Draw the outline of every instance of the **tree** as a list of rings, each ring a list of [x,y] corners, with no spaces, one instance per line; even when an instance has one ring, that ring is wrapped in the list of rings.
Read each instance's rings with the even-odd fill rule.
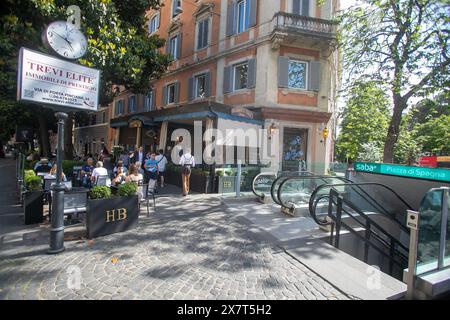
[[[385,139],[384,150],[384,162],[394,162],[394,147],[399,138],[402,115],[407,108],[411,98],[429,95],[440,90],[449,90],[449,73],[450,55],[449,51],[450,19],[449,15],[450,5],[448,1],[426,0],[364,0],[361,5],[354,6],[341,15],[341,24],[340,45],[344,52],[344,67],[352,80],[367,79],[378,81],[384,85],[391,95],[393,110]]]
[[[149,36],[145,27],[146,19],[145,12],[150,8],[157,8],[161,5],[159,0],[80,0],[75,3],[80,7],[82,16],[81,27],[83,32],[87,35],[89,47],[86,56],[79,60],[81,64],[102,70],[101,89],[101,104],[105,105],[114,98],[113,85],[121,85],[137,93],[145,92],[149,86],[150,79],[160,77],[166,70],[170,62],[169,56],[161,53],[160,49],[164,44],[164,40],[154,36]],[[15,102],[18,53],[21,46],[44,52],[48,51],[41,42],[41,34],[48,23],[57,20],[67,20],[66,11],[68,6],[73,4],[73,0],[4,0],[2,4],[3,8],[0,18],[0,48],[2,55],[0,62],[0,95],[1,101]],[[46,133],[41,130],[43,140]],[[12,108],[16,108],[18,104],[13,104]],[[66,124],[71,127],[71,120]],[[38,113],[39,119],[44,116]]]
[[[395,146],[394,151],[394,162],[404,164],[411,165],[415,163],[418,156],[422,149],[421,145],[417,142],[414,130],[416,125],[412,124],[413,122],[413,112],[409,112],[409,113],[403,116],[401,128],[398,141]]]
[[[437,118],[434,118],[419,126],[416,130],[415,135],[418,142],[422,145],[423,151],[438,153],[450,153],[450,115],[443,115]]]
[[[359,158],[364,151],[363,145],[372,142],[380,148],[383,143],[389,120],[389,98],[379,86],[374,81],[369,82],[358,82],[353,85],[349,93],[349,97],[341,116],[342,120],[340,133],[336,145],[338,158],[342,161],[349,159],[355,160]]]

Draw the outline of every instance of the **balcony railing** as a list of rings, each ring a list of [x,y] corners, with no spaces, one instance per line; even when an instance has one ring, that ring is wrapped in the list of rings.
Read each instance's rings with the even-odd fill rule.
[[[317,36],[329,38],[335,38],[336,36],[337,23],[333,21],[310,17],[294,14],[282,12],[279,12],[274,15],[273,22],[273,31],[285,31],[302,33],[308,35],[313,36]]]

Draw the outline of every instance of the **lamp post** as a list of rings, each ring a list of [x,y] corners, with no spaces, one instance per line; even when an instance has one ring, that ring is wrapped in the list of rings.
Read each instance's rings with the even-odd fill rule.
[[[57,155],[57,163],[56,184],[52,185],[53,197],[53,207],[51,219],[50,240],[50,248],[48,251],[49,254],[56,254],[65,251],[64,242],[64,191],[65,187],[62,181],[62,164],[64,149],[64,129],[65,121],[68,117],[67,113],[57,112],[56,116],[58,120],[58,132]]]

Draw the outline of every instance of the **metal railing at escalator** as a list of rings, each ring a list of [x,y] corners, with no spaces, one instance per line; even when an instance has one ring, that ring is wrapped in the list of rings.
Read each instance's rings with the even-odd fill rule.
[[[286,177],[299,176],[311,176],[314,174],[308,171],[283,171],[281,172],[263,172],[259,174],[253,179],[252,186],[252,190],[255,195],[260,198],[264,198],[269,196],[273,187],[273,184],[278,181],[278,179]]]
[[[315,189],[320,185],[338,183],[350,183],[350,180],[340,177],[320,175],[312,175],[314,176],[296,177],[286,177],[275,182],[274,183],[271,190],[273,201],[288,210],[295,210],[296,206],[308,205],[309,199]]]
[[[374,183],[345,183],[341,184],[325,184],[316,188],[310,198],[309,207],[312,218],[320,225],[330,227],[330,243],[339,248],[342,235],[341,230],[345,229],[355,237],[364,242],[364,254],[363,259],[367,264],[369,255],[369,249],[372,249],[388,261],[388,273],[392,275],[394,266],[398,267],[396,271],[397,276],[401,275],[402,270],[407,266],[408,256],[409,230],[406,226],[406,214],[412,207],[399,195],[391,188],[382,184]]]

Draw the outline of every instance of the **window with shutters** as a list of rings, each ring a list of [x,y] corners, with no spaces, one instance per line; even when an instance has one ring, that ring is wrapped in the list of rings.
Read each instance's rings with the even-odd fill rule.
[[[294,60],[290,60],[289,63],[289,88],[298,89],[307,89],[308,69],[308,63],[303,61]]]
[[[136,97],[137,96],[133,95],[128,98],[128,112],[131,113],[136,112],[137,108],[136,107]]]
[[[203,75],[199,75],[194,78],[194,89],[195,97],[193,97],[197,99],[200,98],[205,98],[207,95],[207,83],[206,74],[201,74]]]
[[[238,25],[237,32],[240,33],[247,31],[249,28],[249,17],[250,11],[249,4],[249,0],[242,0],[237,2],[237,17]]]
[[[197,50],[203,49],[204,48],[208,46],[209,38],[209,29],[210,19],[208,18],[204,18],[206,19],[200,20],[197,24]]]
[[[233,91],[237,91],[239,90],[246,89],[247,88],[248,76],[248,62],[243,63],[239,64],[233,66]]]
[[[151,18],[149,25],[149,33],[151,34],[158,30],[160,23],[160,14],[159,12]]]
[[[153,110],[154,92],[155,91],[151,90],[150,91],[149,90],[145,96],[145,100],[144,105],[145,111],[149,111]]]
[[[171,104],[176,103],[176,83],[172,83],[167,86],[167,104]]]
[[[173,60],[176,60],[178,56],[178,50],[179,52],[178,43],[178,39],[179,35],[175,35],[169,39],[169,54],[172,56]]]

